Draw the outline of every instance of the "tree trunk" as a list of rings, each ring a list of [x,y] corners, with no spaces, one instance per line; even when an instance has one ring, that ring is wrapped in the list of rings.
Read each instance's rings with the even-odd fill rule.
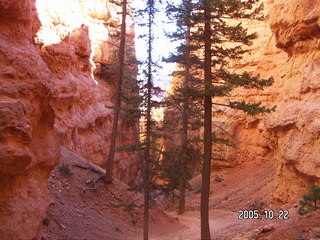
[[[138,130],[136,126],[136,122],[133,120],[131,120],[130,123],[134,140],[135,144],[137,145],[138,161],[139,167],[142,172],[143,161],[144,157],[143,156],[143,152],[141,148],[140,149],[141,141],[140,143],[140,138]]]
[[[149,206],[150,184],[150,151],[151,129],[151,102],[152,80],[152,37],[153,11],[152,13],[153,7],[153,1],[148,1],[148,6],[149,8],[148,13],[149,17],[148,24],[148,58],[147,81],[147,94],[146,127],[146,140],[145,155],[144,184],[144,230],[143,239],[148,240],[148,234],[149,226],[148,228],[149,220]]]
[[[185,181],[183,180],[181,180],[179,188],[179,202],[178,213],[179,215],[184,213],[185,211],[185,190],[186,186],[185,185]]]
[[[149,208],[150,182],[149,184],[150,176],[150,154],[151,124],[151,70],[150,70],[148,78],[148,84],[147,82],[148,87],[147,100],[147,104],[146,125],[146,142],[145,157],[144,155],[145,160],[144,179],[144,240],[148,240],[148,226],[149,220],[148,222],[149,212]]]
[[[144,234],[143,240],[148,240],[148,236],[149,210],[149,205],[150,185],[149,181],[150,179],[150,143],[151,125],[150,121],[151,115],[151,106],[150,108],[151,100],[151,89],[149,89],[149,83],[148,85],[148,96],[147,105],[148,103],[147,110],[146,137],[146,146],[144,158],[145,159],[144,180],[144,232],[143,236]]]
[[[188,157],[187,153],[188,143],[188,126],[189,122],[188,119],[189,103],[189,99],[186,93],[184,93],[183,100],[184,100],[183,104],[182,115],[182,150],[183,154],[182,165],[182,172],[183,176],[180,182],[179,191],[179,201],[178,214],[183,214],[185,211],[185,195],[186,181],[185,174],[186,176]],[[186,38],[186,46],[189,47],[191,40],[190,41],[191,35],[191,10],[192,12],[191,5],[191,1],[186,1],[186,8],[187,9],[186,16],[186,23],[187,27]],[[189,48],[186,51],[186,62],[185,69],[186,71],[183,82],[183,87],[187,88],[190,84],[191,79],[190,78],[190,66],[191,64],[190,57],[191,52]]]
[[[187,105],[186,98],[184,104],[183,102],[182,119],[182,151],[183,153],[181,163],[182,163],[181,168],[182,166],[182,177],[180,181],[179,190],[179,203],[178,214],[183,214],[185,211],[185,195],[186,181],[185,174],[186,176],[187,164],[187,143],[188,139],[187,130],[188,123],[187,112]]]
[[[212,84],[211,79],[211,25],[211,19],[210,0],[204,0],[204,7],[205,29],[204,34],[205,50],[204,73],[205,92],[204,107],[204,156],[202,174],[201,201],[200,207],[201,211],[201,240],[210,240],[211,238],[210,234],[209,219],[209,205],[210,183],[211,166],[212,144],[212,101],[211,94],[208,93]]]
[[[114,108],[114,114],[112,130],[112,134],[111,141],[108,158],[107,161],[106,169],[106,173],[104,178],[104,182],[107,183],[111,183],[113,179],[113,166],[115,151],[116,140],[118,127],[119,116],[121,104],[122,84],[123,80],[124,66],[125,51],[126,29],[127,4],[127,0],[123,0],[122,3],[122,17],[120,46],[118,55],[119,61],[119,68],[117,88],[116,96],[116,100]]]

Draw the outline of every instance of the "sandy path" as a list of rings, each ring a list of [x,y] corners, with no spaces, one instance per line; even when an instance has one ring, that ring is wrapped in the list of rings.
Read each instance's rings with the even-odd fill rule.
[[[176,232],[168,233],[162,236],[158,236],[151,239],[158,240],[163,240],[167,239],[178,240],[182,239],[183,240],[196,240],[200,239],[200,211],[188,211],[179,217],[180,223],[187,227],[184,229]],[[242,225],[237,218],[237,213],[229,211],[219,210],[210,210],[210,229],[212,233],[212,237],[216,235],[220,232],[236,225]],[[169,215],[173,217],[178,217],[175,212],[170,212]]]

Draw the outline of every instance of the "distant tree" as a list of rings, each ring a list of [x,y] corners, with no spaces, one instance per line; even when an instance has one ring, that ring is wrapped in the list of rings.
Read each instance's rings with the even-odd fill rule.
[[[154,0],[147,0],[148,14],[148,43],[147,50],[148,54],[147,61],[147,81],[146,86],[147,92],[146,105],[145,128],[146,133],[145,136],[145,147],[144,160],[145,164],[144,173],[144,237],[143,235],[144,240],[148,240],[149,224],[149,207],[150,185],[150,161],[151,163],[150,154],[151,128],[151,112],[152,82],[152,53],[153,35],[152,30],[153,32],[154,16]]]
[[[309,193],[303,196],[303,200],[300,201],[300,207],[298,212],[300,215],[304,215],[310,212],[320,209],[320,185],[311,185]]]
[[[104,183],[111,183],[113,179],[113,165],[115,153],[116,141],[118,129],[119,116],[121,107],[121,103],[122,87],[125,61],[125,53],[126,33],[126,29],[127,7],[127,0],[122,0],[122,17],[121,26],[120,41],[120,45],[118,53],[119,65],[118,80],[116,88],[116,100],[114,108],[113,120],[111,141],[109,151],[106,168],[106,174],[104,178]]]
[[[172,77],[179,80],[180,84],[174,88],[173,93],[166,98],[168,109],[174,109],[177,113],[177,117],[182,120],[174,123],[181,126],[178,130],[181,140],[180,146],[174,151],[165,153],[164,163],[166,168],[163,171],[172,189],[178,186],[179,190],[179,195],[178,214],[183,214],[185,211],[185,193],[187,185],[187,181],[192,177],[191,173],[188,168],[188,164],[194,160],[190,153],[192,150],[191,139],[189,135],[190,126],[194,121],[190,120],[196,118],[196,112],[200,110],[194,98],[192,89],[198,88],[197,87],[199,80],[194,73],[194,61],[199,60],[195,55],[195,51],[200,48],[194,44],[193,34],[191,30],[195,23],[192,13],[194,10],[194,3],[190,0],[182,0],[180,4],[176,5],[169,3],[167,6],[167,15],[174,20],[177,26],[177,30],[175,32],[167,35],[174,41],[182,41],[182,42],[177,49],[178,53],[172,53],[168,59],[165,59],[166,62],[172,62],[177,63],[177,70],[173,72]],[[173,167],[173,171],[169,170]]]
[[[158,158],[158,150],[156,146],[156,140],[157,136],[156,129],[156,124],[152,117],[152,109],[159,104],[153,97],[158,94],[161,90],[153,85],[154,74],[156,70],[156,64],[153,60],[152,54],[153,54],[154,27],[155,23],[155,15],[157,11],[156,6],[156,0],[147,0],[144,8],[137,11],[138,16],[142,17],[141,25],[147,29],[147,33],[143,36],[146,40],[146,53],[147,51],[146,61],[142,62],[140,66],[145,77],[142,81],[141,93],[142,99],[141,112],[142,110],[142,131],[140,135],[142,140],[141,147],[144,153],[144,161],[143,168],[141,172],[143,176],[144,209],[144,218],[143,239],[147,240],[149,235],[149,219],[150,197],[150,192],[154,189],[154,185],[152,181],[152,177],[154,173],[155,166],[155,162]]]

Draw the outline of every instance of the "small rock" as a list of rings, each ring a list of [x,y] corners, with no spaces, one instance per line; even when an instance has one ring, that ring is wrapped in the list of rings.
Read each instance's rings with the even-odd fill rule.
[[[81,211],[77,209],[75,211],[78,216],[79,214],[79,216],[83,215],[82,211]]]
[[[312,231],[315,237],[320,238],[320,227],[315,227],[317,228],[313,228]]]
[[[216,182],[221,182],[225,180],[225,176],[222,174],[216,174],[214,179],[215,179]]]
[[[275,229],[275,225],[274,224],[270,224],[268,225],[264,225],[266,226],[262,227],[261,233],[265,233],[273,231]]]
[[[259,235],[273,231],[275,229],[275,225],[273,224],[269,224],[267,225],[266,225],[257,229],[256,229],[253,231]]]
[[[131,221],[134,226],[137,222],[137,220],[136,216],[132,216],[132,217]]]

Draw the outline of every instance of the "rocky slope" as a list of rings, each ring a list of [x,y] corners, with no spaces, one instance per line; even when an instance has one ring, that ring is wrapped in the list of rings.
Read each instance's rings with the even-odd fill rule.
[[[113,65],[112,58],[116,42],[107,23],[120,21],[115,13],[109,10],[105,0],[85,1],[76,0],[72,1],[26,0],[6,0],[0,2],[0,150],[0,239],[31,239],[37,235],[49,203],[47,188],[47,181],[50,171],[59,163],[60,147],[63,146],[99,165],[103,165],[108,151],[111,134],[112,109],[105,107],[113,104],[115,92],[115,80],[114,71],[104,69]],[[116,156],[115,171],[116,177],[128,184],[133,181],[137,171],[136,156],[131,152],[121,152]],[[123,144],[133,143],[133,137],[129,135],[121,135],[119,141]],[[121,132],[131,132],[130,123],[121,122]],[[132,45],[134,35],[132,30],[129,37]]]
[[[227,99],[221,99],[217,101],[236,100],[245,100],[254,102],[261,101],[268,106],[278,106],[274,113],[253,117],[248,117],[236,111],[228,110],[223,114],[217,109],[214,119],[215,123],[222,125],[227,129],[237,145],[237,149],[227,149],[222,157],[226,160],[217,164],[231,165],[247,161],[275,161],[276,167],[275,187],[273,195],[275,201],[281,203],[297,200],[307,190],[309,185],[320,182],[319,141],[320,124],[319,120],[320,86],[319,74],[320,70],[320,23],[319,19],[320,3],[314,0],[290,0],[282,1],[264,0],[266,21],[262,22],[253,21],[245,23],[251,31],[257,32],[259,37],[252,46],[252,51],[244,57],[244,59],[234,64],[235,72],[247,71],[253,74],[259,74],[263,77],[274,76],[275,84],[263,91],[238,89]]]
[[[141,206],[144,197],[139,193],[128,191],[128,185],[116,180],[111,185],[105,186],[102,181],[97,182],[95,190],[82,190],[94,186],[91,181],[98,179],[100,171],[104,170],[62,147],[60,164],[53,170],[48,183],[49,193],[52,198],[42,230],[41,239],[107,239],[118,240],[141,239],[143,234],[143,208],[132,205]],[[226,240],[283,239],[289,240],[298,239],[315,239],[315,234],[319,235],[319,223],[320,211],[316,211],[306,215],[302,216],[297,213],[299,204],[295,203],[278,206],[273,205],[270,190],[272,192],[275,167],[272,162],[256,162],[245,162],[243,165],[233,168],[224,169],[212,177],[210,192],[210,226],[212,239]],[[176,215],[177,205],[171,198],[165,200],[161,197],[155,200],[163,206],[164,202],[172,206],[170,212],[160,210],[159,206],[154,205],[150,210],[149,223],[149,238],[155,240],[198,240],[200,235],[200,193],[187,191],[186,206],[186,212],[181,215]],[[239,210],[253,208],[259,209],[261,219],[237,219],[240,214]],[[280,209],[288,211],[287,220],[281,219],[268,219],[262,214],[263,210],[273,210],[275,215],[279,217]],[[62,171],[63,164],[69,164],[69,171]],[[195,185],[199,184],[199,178],[195,177],[192,181]],[[84,168],[89,166],[93,167],[96,171]],[[216,176],[221,176],[218,182]]]

